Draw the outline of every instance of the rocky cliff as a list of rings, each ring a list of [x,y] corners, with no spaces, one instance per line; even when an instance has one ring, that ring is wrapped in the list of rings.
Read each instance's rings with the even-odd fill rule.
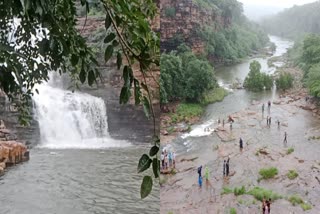
[[[168,51],[176,49],[176,48],[179,43],[180,42],[176,40],[181,40],[187,44],[191,47],[193,52],[197,54],[203,53],[205,49],[205,43],[199,35],[199,31],[202,27],[207,26],[212,26],[212,28],[218,31],[222,27],[227,27],[231,23],[230,19],[222,16],[219,8],[212,7],[208,8],[201,7],[192,0],[162,0],[160,9],[161,17],[161,51]]]

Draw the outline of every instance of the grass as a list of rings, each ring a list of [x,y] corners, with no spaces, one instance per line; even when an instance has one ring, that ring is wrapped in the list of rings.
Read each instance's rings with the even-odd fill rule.
[[[275,193],[271,190],[267,190],[263,188],[259,187],[254,187],[254,188],[246,193],[249,195],[250,195],[254,196],[257,200],[262,201],[264,199],[269,199],[269,198],[273,201],[277,200],[278,199],[282,198],[282,196],[276,193]]]
[[[230,214],[237,214],[236,209],[235,208],[231,208],[230,210]]]
[[[262,177],[258,180],[264,179],[268,179],[273,178],[278,174],[278,169],[274,167],[269,167],[271,168],[264,168],[259,171],[259,173]]]
[[[299,204],[304,211],[312,209],[312,206],[311,205],[304,202],[300,196],[296,195],[291,195],[293,196],[290,196],[288,200],[289,200],[294,207],[295,205]]]
[[[304,211],[312,209],[312,206],[310,204],[304,203],[302,204],[300,204],[300,205]]]
[[[288,170],[290,171],[286,174],[289,179],[292,180],[296,178],[297,176],[298,178],[298,173],[294,170]]]
[[[207,105],[213,103],[222,101],[227,94],[228,96],[228,92],[223,88],[219,88],[221,87],[208,91],[209,92],[205,93],[201,101],[202,106],[203,105]]]
[[[290,153],[294,152],[294,148],[290,147],[289,149],[288,147],[287,154],[292,154]]]
[[[237,187],[233,189],[231,189],[227,187],[223,187],[222,193],[220,194],[227,194],[234,193],[234,195],[239,196],[237,195],[242,195],[246,193],[246,190],[244,186],[238,188]]]
[[[171,134],[175,131],[175,128],[172,126],[171,125],[168,129],[167,127],[167,131],[170,135]]]
[[[198,117],[202,115],[203,111],[203,107],[199,104],[187,103],[182,103],[178,105],[178,106],[175,113],[171,114],[171,121],[174,123],[176,123],[190,119],[194,117]]]

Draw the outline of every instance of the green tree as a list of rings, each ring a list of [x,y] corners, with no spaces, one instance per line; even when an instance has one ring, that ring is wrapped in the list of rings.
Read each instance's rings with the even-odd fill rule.
[[[286,91],[284,90],[291,88],[293,84],[293,76],[291,74],[287,73],[281,73],[278,79],[276,79],[276,85],[278,89]]]
[[[97,68],[97,62],[92,51],[87,45],[85,40],[76,28],[76,3],[79,3],[86,8],[86,14],[90,12],[90,5],[88,0],[49,0],[45,1],[41,0],[13,0],[11,1],[0,1],[0,89],[6,93],[12,102],[16,102],[20,112],[20,120],[25,126],[30,118],[29,105],[35,85],[48,81],[50,71],[62,73],[68,73],[71,77],[74,88],[78,88],[78,84],[87,82],[89,85],[93,85],[100,74]],[[99,0],[104,9],[106,34],[103,42],[107,45],[104,55],[105,62],[109,61],[112,56],[116,56],[118,69],[122,68],[124,84],[120,96],[120,103],[128,103],[132,87],[136,104],[142,104],[148,117],[152,116],[155,128],[155,118],[152,105],[150,105],[151,95],[145,77],[154,65],[159,67],[160,49],[160,43],[159,34],[152,30],[149,22],[154,19],[157,13],[157,7],[153,0]],[[138,172],[146,171],[152,165],[155,178],[159,177],[159,162],[157,158],[160,141],[154,127],[155,140],[149,155],[143,155],[139,161]],[[153,182],[151,176],[145,176],[140,191],[142,199],[151,192]],[[138,65],[143,78],[141,82],[133,75],[132,65]]]
[[[269,75],[260,72],[261,66],[259,62],[255,60],[250,64],[250,69],[249,73],[245,79],[244,83],[244,87],[252,91],[260,91],[264,89],[269,90],[271,89],[273,85],[273,81],[271,77]]]
[[[320,63],[313,65],[310,69],[307,76],[306,83],[307,86],[309,90],[310,94],[318,98],[320,97]]]

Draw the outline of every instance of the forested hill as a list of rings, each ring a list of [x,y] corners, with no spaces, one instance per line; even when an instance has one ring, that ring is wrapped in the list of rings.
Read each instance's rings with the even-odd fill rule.
[[[176,50],[179,45],[185,44],[191,48],[194,54],[207,56],[210,60],[215,62],[232,63],[236,62],[250,54],[253,50],[257,50],[265,45],[268,40],[267,36],[260,27],[248,20],[243,14],[243,8],[242,4],[236,0],[161,0],[161,48],[162,52],[169,52],[172,50]]]
[[[295,6],[277,14],[277,15],[264,19],[261,23],[265,30],[271,34],[289,38],[295,39],[302,36],[307,33],[313,33],[320,34],[320,0],[315,2],[311,3],[300,6]]]

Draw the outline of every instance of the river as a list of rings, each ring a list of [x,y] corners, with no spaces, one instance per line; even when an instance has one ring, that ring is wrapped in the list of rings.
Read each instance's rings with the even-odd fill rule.
[[[132,213],[159,213],[159,187],[156,183],[150,196],[143,200],[140,199],[140,187],[143,175],[137,173],[137,164],[140,157],[143,153],[148,153],[148,144],[140,143],[133,144],[127,141],[113,139],[109,136],[105,102],[101,99],[81,92],[72,93],[63,89],[52,79],[49,83],[38,86],[40,94],[33,97],[34,103],[35,119],[39,122],[41,139],[37,146],[30,150],[30,160],[11,168],[0,179],[0,214],[7,214],[67,214],[74,213],[79,214]]]
[[[166,149],[173,150],[177,153],[177,174],[167,178],[166,184],[161,187],[160,195],[161,199],[161,213],[167,213],[171,210],[175,213],[229,213],[230,207],[236,207],[238,213],[260,213],[260,203],[246,204],[255,199],[250,196],[246,195],[241,198],[230,195],[221,195],[222,188],[226,186],[233,188],[244,185],[248,190],[257,185],[274,191],[285,196],[295,194],[302,196],[307,202],[312,204],[313,208],[309,213],[320,213],[318,197],[320,193],[318,182],[315,178],[319,172],[319,157],[320,145],[317,140],[309,140],[308,138],[320,129],[319,119],[309,112],[290,104],[278,105],[272,104],[270,112],[261,113],[261,104],[280,99],[275,86],[271,91],[251,92],[243,89],[231,91],[230,86],[236,79],[244,80],[249,71],[250,63],[254,60],[259,61],[262,66],[262,71],[270,74],[274,74],[275,68],[269,67],[267,62],[270,57],[283,55],[294,43],[275,36],[270,36],[270,40],[276,44],[276,50],[272,56],[264,58],[258,57],[245,60],[239,64],[221,67],[215,70],[218,83],[231,92],[224,100],[207,106],[204,114],[199,123],[192,126],[192,130],[175,138],[172,142],[166,145]],[[227,115],[238,115],[232,129],[229,129],[229,123],[225,125],[226,132],[233,138],[225,143],[212,130],[218,126],[218,118],[227,120]],[[274,202],[272,208],[275,213],[303,213],[302,208],[293,206],[283,198]],[[211,188],[199,188],[197,184],[197,169],[200,165],[209,167]],[[276,180],[258,182],[260,168],[272,166],[279,168],[279,174]],[[228,179],[224,179],[222,174],[223,162],[227,157],[231,158],[231,170],[233,175]],[[287,179],[286,173],[292,169],[298,170],[299,178],[293,181]],[[257,150],[265,147],[271,155],[263,157],[255,155]],[[244,151],[240,153],[238,144],[240,136],[244,141]],[[272,117],[272,123],[269,128],[266,124],[266,118],[268,114]],[[294,154],[290,156],[285,154],[289,146],[294,148]],[[288,144],[283,144],[284,132],[288,132]],[[275,122],[280,119],[282,125],[278,127]],[[245,204],[239,203],[240,198]],[[283,62],[276,62],[279,66]],[[212,128],[207,132],[205,128]],[[314,165],[318,170],[313,170]]]

